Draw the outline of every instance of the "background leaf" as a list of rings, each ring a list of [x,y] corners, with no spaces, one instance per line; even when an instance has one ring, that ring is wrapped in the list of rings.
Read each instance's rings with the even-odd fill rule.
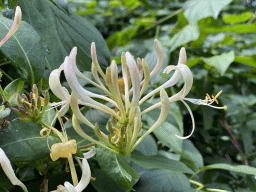
[[[187,0],[183,7],[185,10],[184,14],[188,21],[192,24],[196,24],[198,20],[211,16],[216,20],[221,10],[226,6],[232,2],[232,0],[189,0],[188,2]]]
[[[231,63],[234,61],[235,57],[234,51],[230,51],[229,53],[224,53],[220,55],[211,57],[212,58],[203,58],[204,62],[213,67],[216,68],[217,71],[222,77],[226,71]]]

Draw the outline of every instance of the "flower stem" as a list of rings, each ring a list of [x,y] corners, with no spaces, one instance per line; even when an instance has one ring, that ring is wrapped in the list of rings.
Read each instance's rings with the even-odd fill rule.
[[[73,160],[72,155],[73,154],[69,153],[68,159],[71,172],[72,179],[74,186],[77,186],[78,184],[78,180],[77,175],[74,164]]]

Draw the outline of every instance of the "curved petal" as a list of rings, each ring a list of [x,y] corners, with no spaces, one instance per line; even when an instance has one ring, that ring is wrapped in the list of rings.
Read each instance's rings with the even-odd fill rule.
[[[15,12],[14,21],[11,28],[10,29],[6,35],[1,41],[0,43],[0,47],[15,33],[18,28],[20,24],[22,15],[21,10],[19,6],[17,6]]]
[[[120,118],[115,111],[104,105],[90,98],[90,96],[92,96],[91,92],[88,91],[83,88],[82,87],[78,81],[78,80],[75,73],[74,72],[72,67],[72,63],[76,63],[75,62],[77,52],[77,48],[75,47],[74,47],[71,52],[69,57],[66,57],[65,61],[64,62],[64,73],[69,85],[71,88],[74,94],[80,101],[85,103],[86,105],[100,110],[113,115],[119,119]],[[114,101],[108,98],[107,97],[106,101],[113,101],[110,103],[114,103],[112,104],[117,105]],[[103,97],[96,94],[93,94],[94,96],[97,95],[98,98],[105,99]]]
[[[60,99],[63,101],[66,100],[70,98],[70,94],[69,96],[67,89],[66,91],[66,88],[62,87],[61,83],[60,82],[60,74],[62,70],[61,68],[63,68],[61,67],[57,69],[56,69],[52,71],[49,77],[49,86],[51,90],[54,94],[55,95]],[[62,66],[64,64],[60,65]]]
[[[164,54],[163,49],[160,43],[156,38],[154,42],[155,43],[155,47],[157,52],[157,63],[152,71],[151,70],[150,77],[152,77],[158,73],[161,68],[163,64],[164,58]]]
[[[0,163],[2,167],[2,168],[6,175],[9,179],[13,185],[18,185],[25,191],[27,191],[27,189],[23,183],[17,178],[11,165],[11,162],[10,161],[3,150],[2,149],[1,147],[0,150]]]
[[[129,69],[131,79],[132,83],[133,90],[133,94],[132,109],[135,109],[139,100],[140,94],[140,80],[139,71],[137,67],[136,63],[132,55],[128,52],[125,53],[126,59],[126,63]]]

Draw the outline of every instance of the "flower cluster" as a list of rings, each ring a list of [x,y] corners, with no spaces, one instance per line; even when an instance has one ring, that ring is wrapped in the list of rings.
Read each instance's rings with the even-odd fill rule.
[[[181,49],[177,66],[167,66],[163,73],[168,73],[175,70],[174,74],[167,82],[144,96],[143,95],[146,88],[149,83],[151,77],[158,73],[163,64],[164,56],[161,44],[155,39],[155,45],[157,53],[157,62],[154,69],[150,72],[149,67],[145,60],[137,58],[137,63],[130,52],[122,53],[121,59],[122,77],[119,79],[118,68],[114,59],[104,73],[97,60],[95,43],[92,43],[91,50],[92,63],[91,68],[92,75],[95,81],[93,81],[81,73],[76,66],[76,61],[77,47],[72,48],[70,55],[65,58],[64,63],[50,74],[49,82],[51,90],[56,96],[63,101],[54,105],[62,104],[61,115],[65,115],[70,105],[73,112],[73,125],[75,130],[82,136],[92,142],[108,149],[113,152],[128,156],[142,140],[164,122],[168,114],[170,102],[181,100],[187,108],[192,118],[193,125],[193,129],[190,135],[184,137],[176,135],[181,139],[185,139],[191,136],[194,130],[195,126],[194,118],[190,108],[185,101],[186,100],[196,104],[201,104],[210,106],[216,100],[217,96],[212,98],[207,97],[206,100],[201,100],[185,98],[191,89],[193,82],[193,78],[192,73],[186,65],[187,60],[186,55],[185,48]],[[111,115],[111,117],[107,125],[109,136],[101,131],[96,123],[95,125],[86,119],[79,109],[79,105],[83,105],[100,110]],[[142,125],[141,120],[141,116],[161,105],[161,111],[158,119],[148,131],[141,136],[141,131]],[[153,105],[143,111],[140,110],[140,105],[160,90],[161,101]],[[90,83],[104,92],[106,96],[93,93],[83,88],[79,83],[78,78],[82,79]],[[184,84],[181,90],[170,98],[165,91],[166,88],[174,86],[182,76]],[[92,128],[97,136],[102,142],[98,142],[84,133],[80,127],[79,120]],[[60,82],[60,74],[63,69],[67,81],[72,91],[70,95]],[[106,103],[98,102],[99,99]]]

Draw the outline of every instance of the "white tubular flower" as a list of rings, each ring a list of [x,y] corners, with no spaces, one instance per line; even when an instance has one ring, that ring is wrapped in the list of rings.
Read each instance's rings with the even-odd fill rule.
[[[191,116],[193,127],[191,134],[186,137],[176,136],[182,139],[190,137],[195,129],[195,121],[191,110],[184,100],[190,101],[192,103],[211,106],[214,101],[218,103],[217,98],[219,94],[214,97],[207,96],[205,100],[200,100],[185,98],[192,88],[193,80],[193,76],[191,70],[186,66],[187,58],[185,48],[181,48],[179,55],[178,66],[167,66],[163,73],[168,73],[174,70],[175,72],[169,80],[161,86],[150,92],[140,99],[149,83],[151,77],[158,73],[163,64],[164,56],[163,50],[159,42],[155,39],[155,45],[157,52],[157,62],[151,73],[145,59],[137,59],[137,62],[129,52],[123,53],[121,57],[122,77],[118,78],[118,68],[116,62],[112,61],[111,65],[106,69],[106,73],[104,74],[97,60],[95,43],[92,43],[91,49],[92,61],[92,72],[95,82],[87,79],[91,84],[101,89],[107,96],[98,95],[90,92],[83,88],[79,83],[77,78],[81,78],[86,80],[86,78],[77,68],[75,58],[76,60],[77,47],[73,48],[69,56],[65,60],[63,65],[66,79],[72,91],[72,96],[70,100],[72,109],[76,120],[74,124],[75,129],[80,135],[96,144],[104,147],[113,152],[128,156],[135,147],[150,133],[162,124],[168,115],[169,103],[181,100],[187,108]],[[79,109],[79,104],[85,105],[102,111],[112,115],[108,123],[107,128],[109,135],[105,134],[100,130],[98,124],[94,125],[85,118]],[[140,136],[141,128],[141,116],[161,105],[161,112],[159,118],[151,128],[144,135]],[[157,103],[141,112],[139,106],[145,102],[149,98],[160,91],[161,102]],[[96,135],[101,142],[99,142],[91,138],[79,128],[79,124],[79,120],[94,129]],[[173,86],[178,82],[180,78],[183,78],[184,84],[181,90],[173,96],[168,97],[165,89]],[[55,93],[61,100],[66,99],[70,96],[65,94],[61,92]],[[93,99],[98,98],[110,103],[113,109]],[[59,78],[59,71],[56,71],[56,78]],[[61,87],[60,83],[56,83],[56,87]],[[217,108],[225,108],[223,107],[214,107]],[[101,80],[99,76],[103,77]]]
[[[59,115],[61,116],[65,115],[69,108],[69,101],[71,96],[69,94],[66,88],[62,86],[61,87],[60,78],[60,74],[63,69],[63,63],[59,68],[52,71],[49,77],[49,86],[51,90],[58,98],[62,100],[62,101],[58,103],[54,103],[50,105],[53,106],[55,106],[62,105],[61,110],[60,108]]]
[[[90,181],[91,177],[91,171],[88,163],[87,160],[95,155],[96,151],[95,147],[92,147],[92,148],[89,152],[85,153],[83,153],[84,157],[81,164],[80,159],[76,157],[77,160],[80,165],[80,166],[82,170],[82,176],[77,186],[75,186],[70,183],[66,181],[64,184],[64,186],[58,187],[67,192],[81,192],[86,188]],[[51,192],[57,192],[58,190],[58,189],[57,190]]]
[[[1,147],[0,149],[0,163],[2,168],[6,175],[9,179],[13,185],[19,185],[23,190],[23,191],[27,192],[28,191],[25,185],[17,178],[11,165],[10,161],[3,150],[2,149]]]
[[[20,24],[22,15],[21,10],[19,6],[17,6],[15,10],[14,22],[13,22],[12,26],[9,31],[3,39],[2,39],[0,43],[0,47],[15,33],[18,28]]]
[[[139,101],[140,95],[140,77],[138,68],[136,64],[136,62],[132,56],[129,52],[126,52],[125,57],[126,55],[126,63],[129,69],[132,84],[133,92],[133,96],[132,105],[130,109],[129,120],[132,120],[135,113],[134,114],[137,105]]]

